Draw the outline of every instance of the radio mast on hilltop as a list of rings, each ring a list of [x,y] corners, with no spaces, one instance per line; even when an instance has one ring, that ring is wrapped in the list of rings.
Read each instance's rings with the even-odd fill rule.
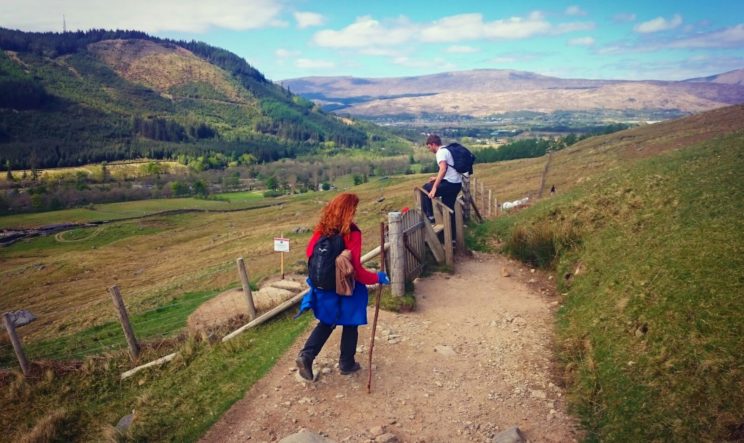
[[[66,23],[65,16],[63,13],[63,33],[66,33]]]

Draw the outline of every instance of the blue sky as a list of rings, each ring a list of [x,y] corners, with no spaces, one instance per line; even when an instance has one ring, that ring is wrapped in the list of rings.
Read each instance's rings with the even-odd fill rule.
[[[1,0],[0,5],[0,27],[33,31],[62,31],[63,17],[68,30],[99,28],[140,30],[162,37],[202,41],[235,52],[274,81],[303,76],[348,75],[358,77],[395,77],[474,69],[515,69],[564,78],[677,80],[712,75],[744,67],[744,0],[674,1],[500,1],[467,1],[374,0],[358,1],[324,0],[285,1],[281,0]]]

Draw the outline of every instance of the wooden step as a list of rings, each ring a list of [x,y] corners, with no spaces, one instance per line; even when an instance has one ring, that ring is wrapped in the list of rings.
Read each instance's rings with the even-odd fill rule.
[[[432,225],[432,227],[435,233],[437,234],[443,231],[444,229],[444,225],[442,224],[434,224],[436,225]]]

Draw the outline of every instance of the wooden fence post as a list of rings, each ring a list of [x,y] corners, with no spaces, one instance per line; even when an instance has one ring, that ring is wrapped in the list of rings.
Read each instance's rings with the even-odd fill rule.
[[[125,305],[121,296],[118,286],[114,285],[108,289],[112,297],[113,302],[118,314],[130,351],[131,360],[135,361],[138,357],[140,352],[140,348],[129,320]]]
[[[255,320],[256,316],[256,311],[254,301],[252,296],[252,292],[249,285],[249,280],[243,257],[239,257],[237,260],[237,265],[239,274],[241,279],[242,287],[247,302],[249,321]]]
[[[432,205],[433,213],[435,221],[435,224],[440,225],[444,224],[443,219],[443,215],[441,210],[438,204],[436,203],[441,203],[441,197],[436,197],[431,201]]]
[[[422,196],[421,192],[418,189],[418,187],[414,187],[414,201],[415,207],[421,211],[423,214],[423,209]]]
[[[488,191],[488,207],[487,211],[488,217],[491,217],[492,215],[492,200],[493,202],[492,195],[492,191],[490,188]]]
[[[403,242],[403,234],[401,231],[401,220],[402,214],[399,212],[388,212],[390,254],[389,266],[391,285],[391,291],[394,296],[403,296],[405,292],[405,246]]]
[[[549,151],[547,156],[548,156],[544,169],[542,173],[540,186],[538,195],[538,199],[542,198],[543,192],[545,186],[546,176],[548,172],[550,164],[552,157],[552,151]]]
[[[472,201],[474,204],[477,200],[478,189],[477,182],[477,177],[472,177],[471,182],[472,187],[470,188]]]
[[[24,376],[29,376],[29,365],[22,347],[22,343],[17,335],[14,322],[11,318],[10,313],[7,312],[3,314],[3,322],[10,339]]]
[[[495,216],[497,216],[499,215],[499,211],[498,198],[496,197],[494,197],[494,212]]]
[[[462,189],[463,199],[465,203],[463,210],[463,216],[465,221],[468,221],[470,218],[470,204],[471,200],[470,183],[470,178],[469,174],[462,174]]]
[[[444,235],[444,239],[445,261],[448,266],[454,266],[454,254],[452,242],[453,241],[452,216],[453,211],[447,207],[447,206],[440,202],[441,206],[440,209],[443,214]]]
[[[461,199],[457,199],[455,203],[455,219],[456,241],[456,249],[458,254],[464,254],[466,250],[465,246],[464,233],[463,208],[464,204]]]
[[[480,207],[485,211],[486,201],[486,195],[484,189],[484,183],[482,182],[480,182],[480,193],[481,199],[480,203],[481,203]]]

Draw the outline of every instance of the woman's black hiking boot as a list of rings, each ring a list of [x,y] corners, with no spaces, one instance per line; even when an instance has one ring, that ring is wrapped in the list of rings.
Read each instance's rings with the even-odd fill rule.
[[[350,368],[346,369],[341,369],[340,367],[340,373],[343,375],[349,375],[358,371],[361,369],[361,365],[357,362],[355,362]]]
[[[314,375],[312,369],[312,365],[313,361],[310,357],[303,354],[301,354],[297,357],[296,362],[300,376],[304,379],[310,381],[314,381]]]

